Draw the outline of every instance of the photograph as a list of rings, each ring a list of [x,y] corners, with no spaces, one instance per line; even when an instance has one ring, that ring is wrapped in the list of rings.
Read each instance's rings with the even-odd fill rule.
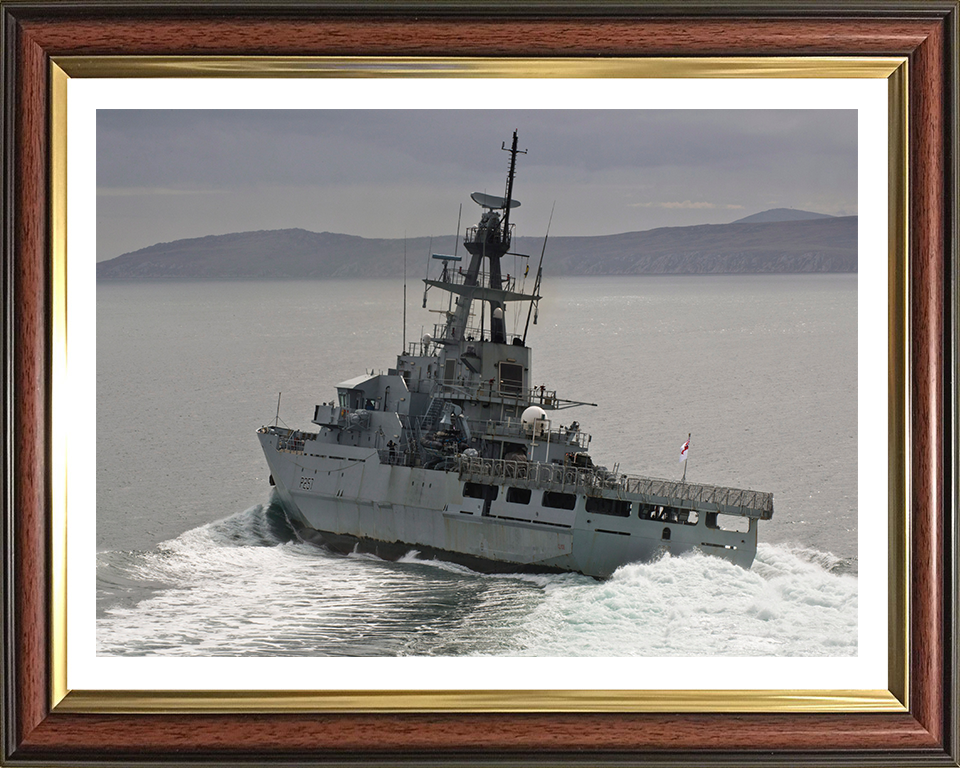
[[[0,0],[0,165],[4,422],[0,765],[447,765],[958,765],[957,550],[957,68],[958,1],[650,3],[285,2]]]
[[[858,653],[858,117],[856,109],[338,110],[98,109],[96,120],[96,652],[102,656],[232,656],[855,657]]]

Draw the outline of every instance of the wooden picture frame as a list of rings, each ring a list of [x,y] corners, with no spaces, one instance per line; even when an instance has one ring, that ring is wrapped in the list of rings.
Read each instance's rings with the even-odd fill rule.
[[[650,4],[532,5],[245,3],[44,2],[3,2],[3,370],[4,402],[3,737],[0,760],[19,765],[166,762],[264,763],[277,762],[445,763],[846,764],[958,764],[956,439],[957,205],[957,2]],[[904,57],[909,85],[906,122],[909,176],[901,203],[908,220],[890,228],[893,239],[903,238],[908,264],[903,281],[891,283],[891,305],[906,317],[907,337],[891,339],[891,355],[907,361],[905,380],[891,382],[892,401],[902,397],[906,409],[891,408],[893,430],[900,430],[902,474],[892,477],[891,495],[905,494],[907,529],[892,544],[903,551],[905,637],[891,639],[891,692],[904,705],[858,712],[840,703],[806,712],[706,712],[674,700],[659,711],[634,712],[554,707],[547,700],[518,714],[487,705],[476,712],[449,707],[309,713],[309,707],[267,708],[255,697],[230,708],[177,695],[148,707],[63,707],[56,641],[63,629],[55,595],[65,587],[57,570],[56,494],[61,493],[51,412],[53,374],[62,357],[58,262],[50,256],[61,244],[66,214],[55,205],[64,174],[51,167],[57,135],[57,60],[70,56],[96,72],[98,58],[115,57],[442,57],[511,58],[624,57]]]

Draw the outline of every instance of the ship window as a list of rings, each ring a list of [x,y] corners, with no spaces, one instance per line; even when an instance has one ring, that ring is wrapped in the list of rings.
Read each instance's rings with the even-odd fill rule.
[[[523,385],[523,369],[521,365],[515,363],[499,362],[500,382],[500,392],[510,394],[521,394]]]
[[[565,493],[544,491],[543,496],[543,506],[548,507],[570,510],[574,509],[576,502],[576,495]]]
[[[699,513],[695,510],[683,509],[660,505],[646,504],[640,503],[638,507],[638,517],[643,520],[653,520],[676,524],[696,525],[699,520]],[[709,515],[716,517],[716,513],[708,513],[708,527],[716,527],[716,525],[709,526]]]
[[[638,505],[638,515],[640,519],[651,520],[660,520],[665,519],[665,507],[659,505],[647,504],[642,503]]]
[[[707,518],[707,527],[732,532],[737,532],[744,533],[749,531],[750,521],[748,517],[729,515],[723,515],[716,513],[708,513]]]
[[[630,517],[631,502],[617,499],[598,497],[587,497],[586,502],[586,511],[593,513],[623,517]]]
[[[457,359],[449,359],[445,361],[444,370],[444,382],[450,384],[454,383],[455,377],[456,365]]]
[[[493,486],[469,482],[464,483],[463,496],[471,498],[496,500],[499,490],[498,486]],[[485,496],[485,491],[490,493],[489,497]]]
[[[522,488],[508,487],[506,495],[506,501],[510,503],[525,504],[529,504],[531,499],[531,490]]]
[[[663,530],[662,535],[662,539],[665,540],[670,540],[671,538],[671,532],[669,528],[665,527]]]
[[[338,389],[339,403],[341,408],[360,409],[364,407],[364,394],[362,390],[356,390]]]

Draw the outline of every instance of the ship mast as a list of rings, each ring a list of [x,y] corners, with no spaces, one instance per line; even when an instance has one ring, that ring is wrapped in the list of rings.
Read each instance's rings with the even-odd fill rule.
[[[458,261],[460,257],[433,254],[432,258],[445,261],[438,279],[425,278],[424,306],[428,288],[436,287],[456,297],[455,304],[446,303],[446,323],[436,327],[433,335],[424,335],[421,356],[434,356],[428,376],[436,382],[434,398],[459,404],[468,418],[489,420],[490,412],[481,412],[479,407],[497,403],[501,420],[506,416],[519,416],[522,410],[535,402],[529,373],[530,351],[526,344],[529,316],[522,335],[508,341],[505,308],[509,303],[529,302],[534,310],[539,299],[545,238],[535,286],[532,293],[524,293],[510,278],[503,280],[500,259],[510,251],[512,236],[510,211],[521,204],[512,198],[517,156],[528,152],[517,148],[518,134],[514,130],[510,149],[503,143],[501,148],[511,153],[504,197],[474,191],[469,197],[483,209],[478,225],[465,229],[463,244],[469,255],[461,269],[453,270],[448,262]],[[547,398],[541,386],[537,403],[543,407],[554,410],[588,403],[559,399],[551,392]],[[479,312],[474,309],[474,302],[480,302]],[[479,317],[479,326],[469,324]]]
[[[510,153],[510,157],[504,197],[475,192],[470,196],[483,210],[479,223],[465,230],[463,244],[470,256],[462,270],[452,274],[445,271],[439,280],[425,279],[426,287],[436,286],[459,296],[452,310],[448,304],[448,319],[442,335],[435,341],[445,345],[468,341],[489,341],[499,344],[507,344],[505,309],[506,303],[520,301],[535,301],[539,296],[518,293],[505,283],[501,269],[501,259],[510,249],[512,237],[510,218],[511,209],[520,205],[512,196],[516,172],[517,155],[528,151],[517,149],[518,133],[514,130],[510,149],[503,143],[501,148]],[[480,327],[469,327],[475,301],[481,302],[480,312],[476,313],[482,318]],[[457,257],[434,256],[444,259]],[[518,336],[516,343],[523,343]]]
[[[516,164],[516,158],[517,154],[526,154],[527,150],[517,150],[518,136],[517,130],[514,130],[512,140],[512,147],[508,150],[504,144],[502,144],[501,150],[510,152],[510,162],[506,186],[506,192],[505,196],[506,204],[506,209],[503,222],[503,227],[507,242],[508,249],[510,243],[509,226],[510,210],[512,206],[512,196]],[[493,287],[499,288],[499,285]]]

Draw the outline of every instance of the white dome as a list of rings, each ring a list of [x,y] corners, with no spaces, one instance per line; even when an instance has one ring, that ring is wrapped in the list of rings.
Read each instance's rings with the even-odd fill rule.
[[[521,420],[524,425],[530,425],[546,418],[546,411],[542,408],[538,406],[530,406],[525,409],[521,416]]]

